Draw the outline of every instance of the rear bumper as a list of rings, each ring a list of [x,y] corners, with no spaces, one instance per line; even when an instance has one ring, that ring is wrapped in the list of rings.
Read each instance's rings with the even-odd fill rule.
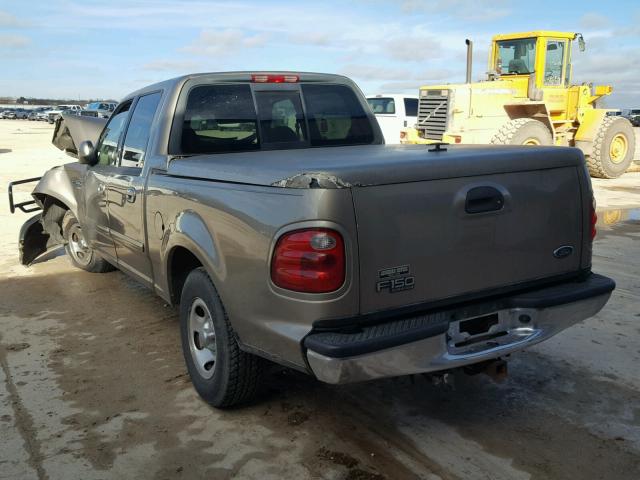
[[[503,298],[497,301],[397,320],[363,328],[356,332],[321,332],[309,334],[304,341],[308,362],[318,380],[333,384],[346,383],[403,375],[442,371],[497,358],[541,342],[578,322],[593,316],[603,308],[616,285],[608,277],[592,274],[586,280],[569,282]]]

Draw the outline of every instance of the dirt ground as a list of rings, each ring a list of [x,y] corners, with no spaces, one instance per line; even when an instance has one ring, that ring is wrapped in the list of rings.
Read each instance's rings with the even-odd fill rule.
[[[265,379],[265,392],[253,406],[227,411],[214,410],[200,401],[190,384],[181,355],[176,311],[119,272],[92,275],[72,268],[66,256],[54,253],[49,260],[26,268],[17,263],[17,235],[26,214],[10,215],[5,201],[0,204],[0,398],[0,478],[73,479],[162,478],[325,479],[372,480],[391,479],[640,479],[640,171],[615,180],[594,180],[601,222],[595,245],[594,269],[617,280],[618,287],[604,311],[541,345],[511,357],[508,380],[498,385],[487,377],[456,375],[452,386],[434,386],[423,377],[395,379],[337,387],[322,384],[298,373],[276,369]],[[0,120],[0,182],[5,193],[7,181],[39,175],[50,167],[70,160],[50,145],[51,128],[48,124]]]

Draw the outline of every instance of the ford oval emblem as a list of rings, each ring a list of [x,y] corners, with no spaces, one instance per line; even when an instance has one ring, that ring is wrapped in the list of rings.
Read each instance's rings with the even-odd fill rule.
[[[559,259],[567,257],[573,253],[574,247],[572,246],[562,246],[558,248],[553,252],[554,257]]]

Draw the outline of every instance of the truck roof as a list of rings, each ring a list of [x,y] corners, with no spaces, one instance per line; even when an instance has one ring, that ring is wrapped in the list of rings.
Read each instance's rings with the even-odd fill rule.
[[[252,82],[252,75],[293,75],[298,76],[300,82],[323,82],[346,83],[355,87],[355,83],[347,77],[342,75],[310,72],[278,71],[270,71],[256,70],[254,71],[211,72],[188,74],[150,85],[135,91],[124,97],[123,100],[142,94],[159,90],[172,90],[181,86],[187,81],[192,79],[199,78],[209,81],[238,82]]]
[[[397,93],[379,93],[375,94],[370,94],[366,95],[367,100],[368,99],[373,98],[413,98],[417,99],[419,98],[417,94]]]
[[[495,41],[517,39],[537,37],[551,37],[573,39],[575,38],[576,34],[575,32],[562,32],[558,31],[536,30],[537,31],[520,32],[516,33],[502,34],[495,35],[492,39]]]

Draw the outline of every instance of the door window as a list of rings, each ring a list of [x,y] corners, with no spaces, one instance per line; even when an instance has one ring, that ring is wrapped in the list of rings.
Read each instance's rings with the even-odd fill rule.
[[[118,108],[105,127],[100,137],[97,150],[98,165],[117,165],[118,161],[117,156],[118,145],[123,131],[125,127],[131,102],[127,102]]]
[[[121,166],[126,167],[142,167],[152,124],[161,96],[161,92],[158,92],[140,97],[134,109],[125,137],[121,162]]]
[[[561,86],[563,83],[563,66],[565,54],[566,42],[559,40],[548,40],[546,48],[546,58],[544,80],[544,85],[549,86]]]

